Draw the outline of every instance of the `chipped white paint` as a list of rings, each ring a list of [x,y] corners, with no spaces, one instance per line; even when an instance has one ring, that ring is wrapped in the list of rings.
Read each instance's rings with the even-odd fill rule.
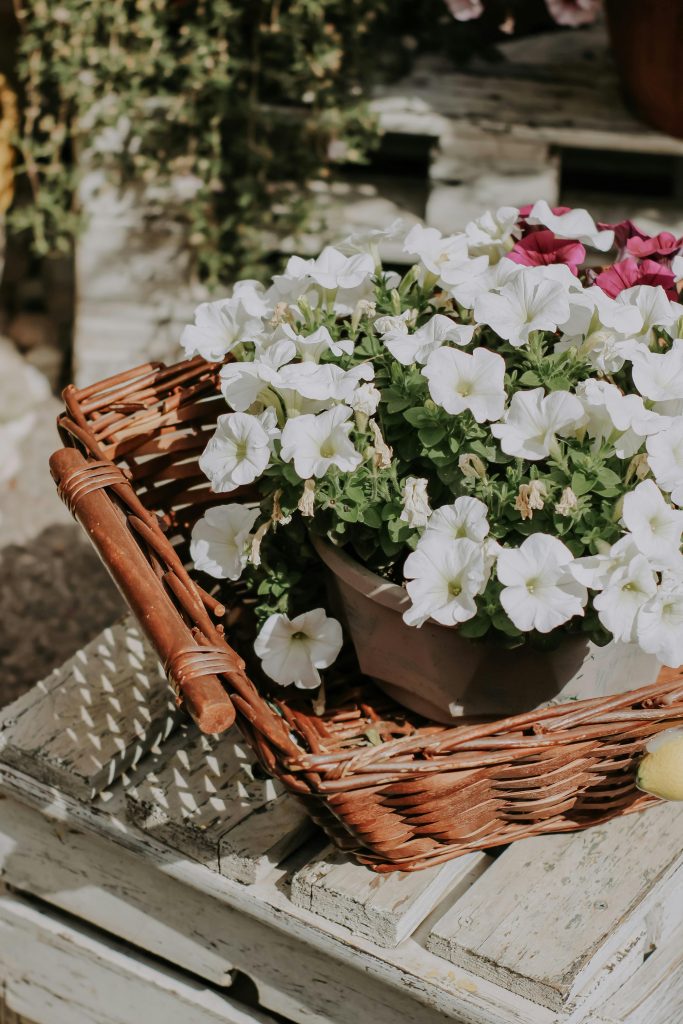
[[[106,787],[154,745],[164,740],[172,729],[176,716],[172,695],[156,656],[132,618],[128,617],[102,633],[44,680],[0,713],[0,746],[3,762],[24,768],[34,777],[59,786],[66,792],[87,800]]]
[[[458,898],[487,868],[491,858],[482,853],[470,854],[441,866],[411,873],[397,872],[381,875],[372,872],[331,847],[327,847],[320,856],[294,874],[291,893],[293,902],[347,928],[354,934],[368,938],[380,946],[394,947],[409,935],[447,894],[449,901]]]
[[[678,942],[683,901],[683,809],[667,806],[575,836],[544,837],[513,846],[484,871],[491,858],[481,853],[420,874],[379,876],[342,858],[301,848],[288,862],[274,866],[301,837],[288,830],[287,798],[254,771],[252,753],[232,734],[219,740],[199,736],[193,726],[182,730],[140,764],[126,795],[118,782],[94,800],[74,799],[71,772],[49,774],[55,785],[47,785],[30,726],[31,707],[44,716],[44,687],[38,687],[22,721],[25,756],[18,756],[17,739],[0,752],[0,872],[5,882],[228,991],[234,970],[246,974],[258,989],[260,1005],[299,1024],[348,1024],[349,1020],[388,1024],[615,1024],[656,1024],[673,1024],[683,988],[683,969],[669,947]],[[108,706],[96,701],[90,708],[90,734],[104,737],[114,719]],[[36,964],[42,956],[41,938],[25,940]],[[662,977],[666,968],[679,973],[658,988],[650,978]],[[0,978],[8,959],[0,942]],[[91,962],[79,951],[83,973]],[[68,709],[61,725],[69,729]]]
[[[39,1024],[141,1024],[267,1024],[275,1024],[266,1012],[244,1006],[222,993],[213,992],[189,976],[153,961],[106,937],[18,896],[5,894],[0,897],[0,964],[3,974],[5,999],[12,1008]]]
[[[160,754],[145,761],[136,778],[126,790],[129,815],[140,827],[209,867],[246,884],[251,884],[267,873],[292,849],[296,848],[312,830],[310,820],[296,800],[285,793],[280,785],[255,770],[255,757],[235,727],[220,738],[204,736],[190,724],[168,743]]]
[[[548,1007],[559,1010],[586,985],[604,963],[620,949],[646,915],[654,915],[654,908],[679,895],[683,882],[683,807],[667,804],[640,815],[627,816],[576,835],[552,835],[513,844],[481,880],[445,913],[432,929],[428,945],[436,954]]]

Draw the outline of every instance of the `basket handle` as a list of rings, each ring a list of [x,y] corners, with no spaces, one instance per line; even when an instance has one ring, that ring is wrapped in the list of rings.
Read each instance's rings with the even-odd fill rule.
[[[94,547],[160,658],[171,683],[183,697],[189,713],[203,732],[214,734],[227,730],[235,722],[235,709],[218,676],[210,671],[203,675],[203,667],[214,672],[228,671],[235,668],[237,659],[230,651],[199,646],[188,627],[182,635],[178,616],[169,597],[130,531],[122,514],[105,489],[127,483],[117,465],[89,461],[76,448],[62,448],[50,457],[50,470],[62,498],[89,537]]]

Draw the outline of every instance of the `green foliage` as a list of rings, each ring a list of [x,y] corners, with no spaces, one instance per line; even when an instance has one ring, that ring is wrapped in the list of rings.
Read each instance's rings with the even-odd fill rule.
[[[200,274],[212,284],[235,275],[262,275],[265,240],[300,227],[307,211],[303,183],[328,172],[330,145],[344,150],[346,161],[360,160],[377,136],[376,126],[361,98],[369,68],[370,33],[387,0],[59,0],[57,6],[44,0],[23,0],[20,75],[26,98],[17,170],[29,180],[33,201],[12,211],[12,229],[31,231],[37,252],[68,251],[82,222],[76,197],[83,162],[102,168],[115,183],[143,182],[162,189],[181,176],[195,185],[181,206]]]

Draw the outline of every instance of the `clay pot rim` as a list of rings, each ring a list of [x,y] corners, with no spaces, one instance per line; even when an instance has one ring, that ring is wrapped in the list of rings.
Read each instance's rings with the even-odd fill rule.
[[[386,580],[365,567],[343,549],[333,545],[319,536],[311,535],[311,541],[316,552],[327,567],[331,571],[355,590],[381,605],[402,614],[411,602],[405,588]]]

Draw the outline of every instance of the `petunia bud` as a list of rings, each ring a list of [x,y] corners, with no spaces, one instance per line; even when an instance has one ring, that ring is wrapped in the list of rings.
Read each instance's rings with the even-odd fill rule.
[[[634,476],[639,481],[645,479],[651,471],[646,453],[641,453],[634,456],[629,463],[625,477],[625,483],[629,483]]]
[[[475,478],[484,479],[486,476],[486,467],[484,463],[478,456],[473,453],[466,453],[459,456],[458,463],[459,468],[465,477],[473,479]]]
[[[571,487],[567,486],[563,490],[559,500],[555,506],[555,511],[558,515],[565,516],[571,515],[578,505],[578,500],[577,496]]]
[[[312,517],[315,512],[315,479],[307,479],[304,483],[304,488],[301,496],[298,502],[297,507],[303,516]]]

